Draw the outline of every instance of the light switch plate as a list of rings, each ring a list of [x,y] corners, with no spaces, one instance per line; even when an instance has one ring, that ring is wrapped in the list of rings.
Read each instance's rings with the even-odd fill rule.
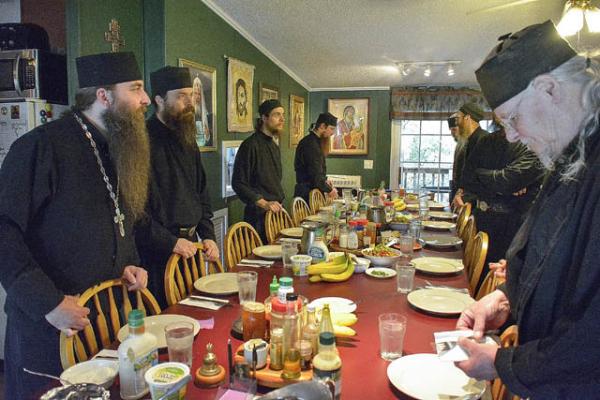
[[[373,169],[373,160],[364,160],[364,169]]]

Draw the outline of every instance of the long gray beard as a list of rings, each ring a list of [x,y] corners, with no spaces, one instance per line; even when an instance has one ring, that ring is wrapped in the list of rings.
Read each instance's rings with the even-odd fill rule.
[[[119,178],[119,190],[122,197],[133,217],[135,222],[144,216],[148,192],[148,188],[150,168],[150,146],[144,116],[145,107],[135,111],[121,110],[117,102],[115,105],[107,110],[102,117],[107,129],[109,151]]]

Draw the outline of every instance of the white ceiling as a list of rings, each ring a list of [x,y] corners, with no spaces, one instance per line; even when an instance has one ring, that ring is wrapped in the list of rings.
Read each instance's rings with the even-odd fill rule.
[[[516,2],[512,0],[202,0],[211,8],[308,89],[370,88],[409,85],[433,85],[476,86],[474,71],[501,35],[518,30],[528,25],[551,19],[558,24],[565,0],[520,0],[511,7],[489,11],[477,11],[488,8]],[[393,61],[438,61],[442,60],[461,60],[453,77],[448,77],[444,69],[435,69],[428,79],[420,72],[402,78]],[[578,44],[580,49],[600,49],[600,35],[584,33]],[[595,6],[600,0],[592,0]],[[571,41],[577,45],[577,37]]]

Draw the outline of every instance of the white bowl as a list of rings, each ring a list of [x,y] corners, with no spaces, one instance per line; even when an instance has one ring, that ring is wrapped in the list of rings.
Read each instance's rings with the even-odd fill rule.
[[[371,263],[372,262],[368,259],[363,257],[356,257],[352,260],[355,262],[355,268],[354,273],[364,273],[369,267]]]
[[[388,266],[393,264],[397,261],[402,257],[402,252],[392,249],[390,250],[397,254],[396,256],[384,257],[378,256],[374,256],[367,253],[373,249],[364,249],[360,252],[364,255],[363,256],[370,260],[373,266]]]
[[[114,360],[96,359],[77,363],[64,371],[60,376],[61,381],[64,384],[68,384],[89,383],[96,384],[108,389],[112,386],[114,380],[118,373],[118,361]]]

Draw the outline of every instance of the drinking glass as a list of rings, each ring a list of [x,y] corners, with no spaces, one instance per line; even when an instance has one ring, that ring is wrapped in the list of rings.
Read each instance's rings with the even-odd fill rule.
[[[413,219],[409,223],[409,235],[413,237],[416,242],[420,239],[421,227],[421,222],[422,221]]]
[[[282,239],[282,253],[283,263],[284,267],[288,268],[292,268],[292,264],[291,257],[297,254],[298,254],[298,248],[296,243],[284,241]]]
[[[413,287],[415,271],[415,266],[411,263],[401,262],[397,262],[395,266],[396,274],[397,291],[401,293],[406,294],[412,291]]]
[[[192,351],[194,335],[194,330],[193,323],[182,321],[169,324],[165,326],[165,335],[169,358],[169,362],[178,362],[186,364],[191,368],[192,362]]]
[[[245,302],[250,301],[254,302],[256,298],[257,278],[257,272],[253,271],[242,271],[237,273],[237,279],[239,291],[238,290],[240,304],[243,305]]]
[[[380,357],[389,362],[402,356],[404,336],[405,336],[407,319],[406,317],[397,313],[385,313],[379,315]]]
[[[410,235],[402,235],[398,240],[399,250],[405,255],[412,257],[414,246],[414,237]]]

